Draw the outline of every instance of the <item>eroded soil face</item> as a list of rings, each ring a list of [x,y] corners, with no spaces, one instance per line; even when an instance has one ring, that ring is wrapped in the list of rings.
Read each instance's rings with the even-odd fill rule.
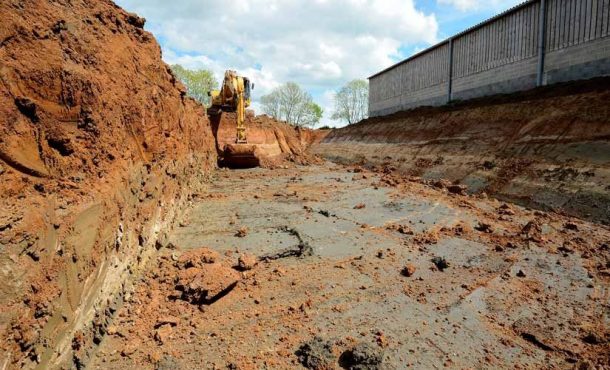
[[[355,369],[432,368],[569,368],[582,365],[610,366],[609,324],[610,232],[606,227],[558,215],[525,209],[481,196],[463,195],[464,189],[445,182],[434,183],[396,175],[390,170],[372,172],[327,165],[278,170],[219,171],[207,189],[198,195],[167,248],[161,250],[118,313],[90,366],[96,369],[152,368],[175,369],[211,368],[274,369],[306,367],[320,369],[349,368]]]
[[[429,179],[446,179],[468,185],[469,192],[482,193],[533,208],[563,212],[610,226],[610,129],[608,118],[610,114],[610,77],[551,86],[511,95],[489,97],[435,108],[425,107],[388,116],[372,118],[331,132],[319,145],[314,146],[313,152],[335,162],[350,164],[370,164],[395,166],[404,173]]]

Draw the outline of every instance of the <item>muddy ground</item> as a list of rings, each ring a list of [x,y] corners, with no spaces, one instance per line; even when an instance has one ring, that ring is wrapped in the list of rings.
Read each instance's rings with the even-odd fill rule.
[[[155,368],[160,369],[288,369],[304,367],[318,369],[489,368],[608,368],[610,345],[610,230],[604,226],[555,214],[526,209],[482,196],[465,195],[465,187],[400,175],[391,168],[378,168],[373,173],[356,167],[325,165],[271,170],[217,171],[207,189],[198,194],[158,258],[153,259],[107,330],[89,367],[93,369]]]

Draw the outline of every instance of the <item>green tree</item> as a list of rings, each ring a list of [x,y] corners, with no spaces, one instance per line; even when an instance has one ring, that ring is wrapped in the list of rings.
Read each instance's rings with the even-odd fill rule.
[[[289,82],[275,89],[269,94],[262,97],[261,102],[264,112],[275,119],[284,121],[295,126],[300,127],[306,126],[311,127],[315,126],[319,122],[323,115],[323,109],[317,104],[313,100],[310,94],[305,91],[297,84],[293,82]]]
[[[210,105],[210,98],[208,95],[209,92],[218,88],[218,82],[211,71],[202,69],[198,70],[189,70],[177,64],[171,66],[172,70],[178,79],[186,86],[188,95],[202,104],[206,105]]]
[[[346,122],[349,124],[354,124],[368,117],[368,109],[369,87],[368,82],[364,80],[353,80],[340,89],[335,95],[335,109],[332,116],[332,120],[341,120]]]

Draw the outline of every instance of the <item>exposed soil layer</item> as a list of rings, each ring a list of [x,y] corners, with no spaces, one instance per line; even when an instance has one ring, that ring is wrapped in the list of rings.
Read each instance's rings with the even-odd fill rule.
[[[335,161],[373,165],[391,165],[408,174],[430,179],[444,179],[468,186],[468,191],[474,193],[484,192],[505,199],[546,210],[551,209],[608,224],[610,219],[610,136],[610,77],[550,87],[512,95],[482,99],[439,108],[422,108],[385,117],[374,118],[333,132],[313,151]]]
[[[202,191],[170,237],[174,249],[163,251],[157,260],[151,260],[146,273],[117,315],[90,366],[94,369],[157,368],[188,369],[284,369],[307,368],[313,369],[494,368],[603,368],[610,365],[608,290],[610,283],[610,231],[600,225],[560,215],[530,210],[485,197],[457,194],[445,186],[389,171],[373,173],[361,169],[327,165],[285,169],[218,172],[208,188]],[[211,292],[214,301],[197,299],[202,291]]]
[[[86,361],[88,351],[104,334],[107,319],[129,288],[129,282],[163,239],[163,233],[171,229],[177,213],[215,165],[216,155],[211,127],[202,107],[185,97],[185,91],[161,60],[160,49],[151,34],[143,30],[144,20],[120,9],[110,1],[27,1],[7,0],[0,3],[0,212],[0,272],[3,283],[0,292],[0,368],[50,368],[63,364],[78,366]]]

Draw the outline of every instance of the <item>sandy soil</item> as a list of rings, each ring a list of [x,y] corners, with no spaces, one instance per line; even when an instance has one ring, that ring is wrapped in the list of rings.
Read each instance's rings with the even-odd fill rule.
[[[609,343],[610,230],[602,226],[552,213],[534,211],[481,196],[464,195],[464,188],[445,181],[434,182],[401,175],[387,168],[374,172],[328,164],[284,170],[219,171],[181,221],[169,244],[151,264],[109,327],[90,369],[152,368],[165,369],[227,368],[240,369],[288,369],[304,367],[315,369],[490,368],[602,368],[610,366]]]

